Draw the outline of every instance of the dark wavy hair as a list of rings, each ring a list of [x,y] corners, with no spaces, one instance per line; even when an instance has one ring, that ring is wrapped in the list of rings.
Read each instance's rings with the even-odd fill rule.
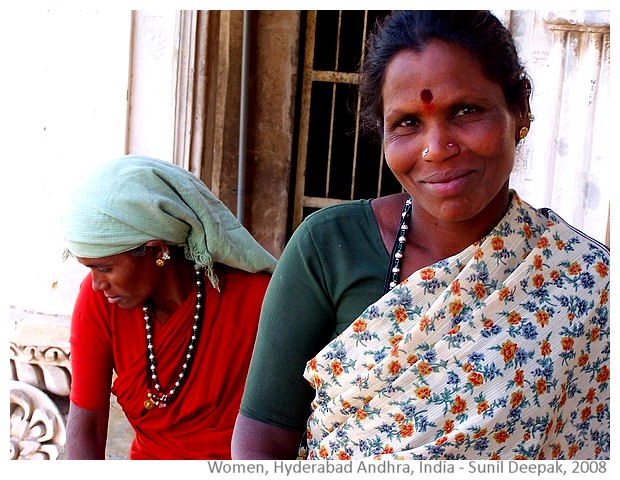
[[[433,10],[429,11],[414,10],[410,11],[395,11],[378,23],[367,41],[367,54],[360,70],[360,90],[364,128],[383,137],[383,108],[382,89],[386,68],[393,57],[403,49],[421,53],[427,44],[434,40],[441,40],[468,50],[479,62],[487,78],[501,86],[507,103],[511,110],[517,112],[529,98],[531,90],[531,82],[518,56],[512,35],[490,11],[452,10]]]

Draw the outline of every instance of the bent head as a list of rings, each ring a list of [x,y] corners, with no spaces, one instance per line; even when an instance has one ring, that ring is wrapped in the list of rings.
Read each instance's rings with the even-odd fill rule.
[[[76,257],[77,261],[91,270],[92,290],[103,293],[109,302],[125,309],[140,307],[149,301],[158,287],[163,270],[161,267],[165,264],[168,248],[164,242],[153,241],[129,251],[114,255],[96,258]]]

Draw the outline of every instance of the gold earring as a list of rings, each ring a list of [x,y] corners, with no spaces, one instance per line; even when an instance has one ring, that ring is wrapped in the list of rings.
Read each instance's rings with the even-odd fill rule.
[[[170,258],[169,254],[166,252],[165,251],[162,255],[162,257],[157,259],[156,262],[155,262],[158,267],[162,267],[165,265],[165,261],[169,260]]]
[[[529,132],[529,128],[524,126],[524,127],[521,128],[519,132],[519,137],[521,140],[525,138],[528,134]]]

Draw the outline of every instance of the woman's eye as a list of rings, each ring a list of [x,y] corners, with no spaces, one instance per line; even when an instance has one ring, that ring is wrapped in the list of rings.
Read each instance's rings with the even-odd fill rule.
[[[473,113],[477,111],[476,107],[471,106],[467,106],[465,107],[459,108],[454,115],[455,117],[467,115]]]
[[[413,119],[408,119],[401,122],[400,122],[399,126],[402,127],[413,127],[418,125],[418,124],[417,120]]]

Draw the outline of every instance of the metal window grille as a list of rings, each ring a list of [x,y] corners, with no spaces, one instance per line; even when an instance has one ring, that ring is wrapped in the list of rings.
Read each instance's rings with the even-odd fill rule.
[[[376,21],[386,15],[389,11],[368,11],[358,10],[334,11],[309,11],[307,15],[304,55],[296,171],[293,229],[309,214],[320,208],[345,201],[363,198],[370,198],[402,191],[400,185],[393,176],[384,161],[382,145],[376,140],[363,135],[360,130],[360,103],[357,90],[359,65],[364,58],[366,37]]]

